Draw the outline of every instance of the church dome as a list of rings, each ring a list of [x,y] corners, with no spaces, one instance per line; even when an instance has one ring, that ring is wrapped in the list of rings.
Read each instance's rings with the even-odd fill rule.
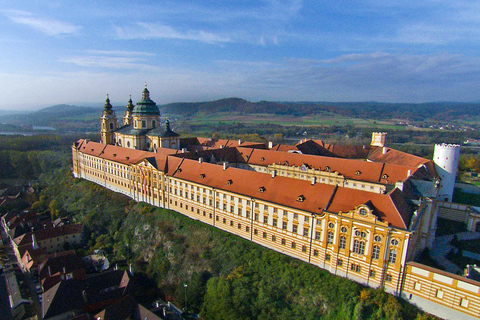
[[[138,102],[137,102],[135,107],[133,109],[133,115],[160,115],[160,111],[155,102],[150,99],[149,92],[146,86],[142,93],[142,99]]]

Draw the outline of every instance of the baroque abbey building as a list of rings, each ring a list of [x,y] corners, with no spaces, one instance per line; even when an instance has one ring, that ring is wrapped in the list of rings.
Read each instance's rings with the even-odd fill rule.
[[[431,246],[434,240],[439,203],[450,203],[453,190],[451,182],[459,157],[457,145],[437,145],[434,156],[438,161],[425,159],[386,147],[386,133],[372,133],[372,144],[360,146],[330,145],[318,140],[303,140],[294,146],[202,138],[182,138],[170,128],[168,120],[161,124],[159,109],[145,87],[140,101],[134,106],[130,98],[121,125],[119,124],[108,97],[101,117],[101,142],[79,140],[72,146],[73,174],[140,201],[156,206],[173,210],[271,249],[312,264],[339,276],[345,277],[372,287],[381,287],[393,294],[407,299],[430,312],[445,317],[480,317],[480,283],[414,262],[419,253]]]

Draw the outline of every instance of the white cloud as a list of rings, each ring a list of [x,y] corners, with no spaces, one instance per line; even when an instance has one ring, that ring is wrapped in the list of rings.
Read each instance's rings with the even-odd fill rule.
[[[96,50],[86,50],[85,52],[90,54],[107,55],[129,56],[155,56],[155,54],[154,53],[135,51],[114,51]]]
[[[190,40],[208,43],[232,42],[228,37],[201,30],[179,30],[167,25],[156,23],[147,23],[139,22],[135,27],[115,27],[116,29],[117,37],[121,39],[171,39]]]
[[[26,25],[48,35],[53,36],[70,34],[74,34],[78,32],[82,27],[80,26],[76,26],[72,24],[56,20],[51,19],[47,19],[35,17],[32,13],[24,11],[12,10],[6,12],[9,19],[14,22],[20,24]]]
[[[58,60],[61,62],[70,63],[78,66],[85,67],[99,67],[115,69],[130,69],[149,68],[153,68],[153,67],[143,63],[144,61],[143,59],[127,57],[109,57],[97,55],[93,55],[89,56],[74,56]]]

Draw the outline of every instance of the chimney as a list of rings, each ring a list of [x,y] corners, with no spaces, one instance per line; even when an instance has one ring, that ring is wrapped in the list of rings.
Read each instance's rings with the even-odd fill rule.
[[[273,143],[274,142],[270,141],[268,143],[268,148],[271,149],[273,148]]]
[[[407,173],[407,177],[410,177],[411,175],[411,170],[409,169]]]
[[[182,153],[186,153],[187,152],[187,148],[183,148],[181,149]]]
[[[384,154],[384,156],[387,152],[387,147],[383,147],[382,150],[382,154]]]
[[[271,174],[271,175],[273,179],[276,175],[276,170],[273,170]]]
[[[311,181],[311,185],[315,185],[316,181],[316,177],[312,177]]]
[[[32,249],[39,249],[39,246],[36,240],[35,234],[32,231]]]
[[[225,171],[226,170],[228,165],[227,162],[224,162],[223,165],[223,170]]]
[[[238,141],[238,145],[241,145],[242,142],[240,138]]]
[[[48,269],[48,273],[50,277],[52,276],[51,272],[51,268],[49,264]]]
[[[198,161],[200,165],[203,161],[203,157],[200,157],[198,160]]]
[[[385,147],[386,143],[386,137],[387,133],[385,132],[374,132],[373,131],[372,136],[371,146],[384,147]]]

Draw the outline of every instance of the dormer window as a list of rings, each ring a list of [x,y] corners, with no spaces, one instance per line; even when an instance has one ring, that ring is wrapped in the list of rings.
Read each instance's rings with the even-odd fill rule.
[[[299,202],[303,202],[305,199],[306,198],[302,195],[301,195],[297,197],[297,201]]]
[[[367,210],[364,208],[360,208],[358,212],[360,215],[365,216],[367,215]]]
[[[201,175],[200,173],[200,178],[203,179],[204,179],[206,175],[202,173]]]
[[[260,161],[264,162],[262,161],[265,161],[265,159],[266,158],[262,157],[261,156]]]
[[[227,179],[226,185],[230,185],[234,182],[230,179],[228,181]]]
[[[324,171],[329,172],[331,172],[331,168],[328,166],[326,166],[324,170]]]
[[[264,188],[263,186],[259,188],[258,191],[258,192],[262,193],[266,191],[265,186]]]
[[[382,179],[386,179],[385,180],[389,178],[390,177],[386,174],[383,174],[382,177]]]
[[[355,175],[361,175],[361,171],[357,170],[355,173]]]
[[[285,161],[284,164],[285,166],[289,166],[289,162],[287,161]]]

